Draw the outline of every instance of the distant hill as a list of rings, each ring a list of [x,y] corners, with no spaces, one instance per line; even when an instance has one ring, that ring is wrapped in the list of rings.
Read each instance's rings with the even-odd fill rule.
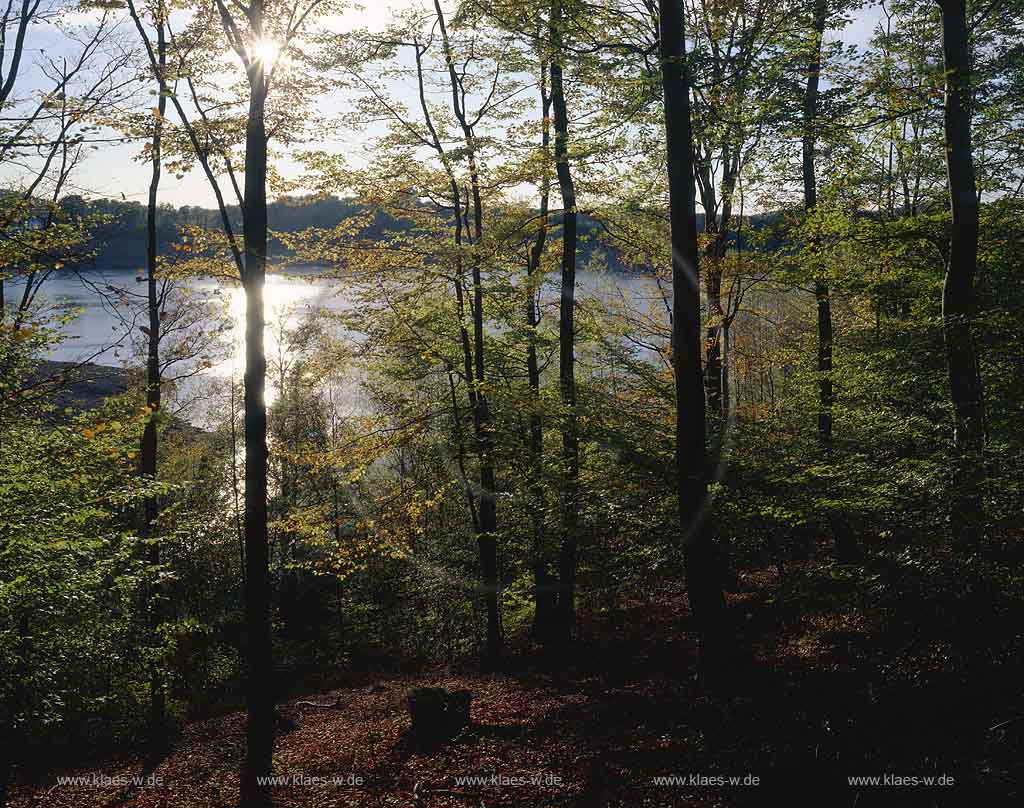
[[[146,251],[146,207],[137,201],[106,199],[85,199],[79,196],[67,196],[61,205],[75,214],[103,214],[109,220],[94,229],[94,239],[88,250],[95,255],[87,262],[106,269],[135,269],[144,266]],[[333,197],[297,198],[271,202],[267,208],[270,228],[279,232],[296,232],[310,227],[331,228],[352,217],[366,213],[368,207],[360,201]],[[191,206],[174,207],[161,204],[158,219],[158,242],[162,250],[169,250],[183,226],[217,229],[221,226],[219,212],[213,209]],[[595,219],[582,215],[579,222],[581,267],[595,260],[613,271],[626,271],[625,267],[617,251],[602,240],[602,228]],[[379,211],[363,234],[383,239],[408,230],[407,223]],[[286,255],[286,249],[273,238],[269,245],[270,258]],[[229,215],[236,230],[241,232],[241,214],[237,206],[231,206]],[[771,217],[758,216],[748,220],[755,229]],[[698,214],[698,230],[703,228],[703,214]]]

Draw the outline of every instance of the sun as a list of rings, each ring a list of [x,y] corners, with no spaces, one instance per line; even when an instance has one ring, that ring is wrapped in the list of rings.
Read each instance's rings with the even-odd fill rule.
[[[252,56],[265,67],[273,67],[276,63],[281,55],[282,51],[282,47],[280,43],[273,39],[264,37],[254,42],[251,51]]]

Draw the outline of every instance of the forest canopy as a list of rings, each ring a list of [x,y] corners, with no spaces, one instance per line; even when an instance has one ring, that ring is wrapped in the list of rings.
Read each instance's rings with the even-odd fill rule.
[[[362,6],[334,0],[8,0],[0,15],[0,806],[564,806],[845,804],[1012,805],[1021,797],[1024,447],[1024,2],[1011,0],[399,0]]]

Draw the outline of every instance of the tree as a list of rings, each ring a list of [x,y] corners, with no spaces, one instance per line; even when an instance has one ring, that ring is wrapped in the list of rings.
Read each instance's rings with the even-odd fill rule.
[[[122,403],[63,424],[42,423],[46,404],[39,403],[12,421],[0,423],[0,548],[0,732],[0,806],[4,805],[12,764],[29,762],[33,741],[49,736],[51,741],[113,706],[125,718],[136,696],[128,696],[123,685],[137,693],[146,688],[149,671],[138,663],[137,645],[146,643],[149,627],[137,617],[145,577],[140,542],[124,517],[155,492],[138,478],[136,456],[141,425],[137,408]],[[17,341],[16,350],[36,359],[50,347],[54,332],[38,328],[31,337]],[[0,342],[0,362],[10,358]]]
[[[864,145],[864,193],[876,206],[880,215],[890,218],[915,215],[937,208],[945,191],[944,162],[941,152],[941,110],[933,103],[935,86],[942,66],[933,44],[939,35],[937,19],[930,1],[897,0],[883,7],[884,22],[879,22],[863,60],[865,75],[860,88],[864,112],[858,124],[870,139]]]
[[[246,808],[270,803],[268,786],[259,780],[271,773],[274,729],[274,689],[270,620],[270,590],[267,524],[267,415],[265,398],[266,360],[264,349],[264,290],[267,253],[267,134],[264,114],[272,65],[258,49],[264,41],[264,0],[252,0],[246,14],[248,29],[243,36],[224,3],[217,0],[227,37],[244,65],[249,85],[249,103],[245,141],[245,172],[243,206],[244,257],[243,285],[246,297],[244,400],[246,599],[248,670],[247,758],[242,772],[241,805]]]
[[[676,397],[676,439],[675,472],[688,594],[693,617],[702,645],[702,663],[714,664],[726,643],[725,604],[717,572],[712,541],[704,523],[707,500],[704,391],[701,373],[700,295],[693,151],[688,75],[685,46],[685,27],[681,3],[674,0],[659,0],[660,46],[669,187],[673,286],[672,339]]]
[[[490,359],[490,324],[502,307],[491,302],[505,270],[500,206],[494,203],[508,179],[485,173],[494,153],[493,123],[514,117],[522,102],[516,99],[521,81],[508,66],[511,60],[506,43],[493,40],[491,28],[469,24],[460,14],[449,20],[439,2],[421,11],[409,10],[381,34],[361,30],[339,38],[332,63],[340,86],[360,90],[350,121],[356,126],[382,117],[390,123],[367,171],[349,171],[337,157],[318,154],[309,157],[328,189],[345,183],[371,206],[402,222],[382,239],[352,239],[350,233],[312,232],[308,240],[333,252],[331,242],[341,237],[347,259],[376,281],[367,306],[384,308],[381,321],[396,329],[385,337],[397,346],[413,340],[417,347],[406,376],[425,361],[439,364],[435,372],[446,380],[444,414],[451,417],[453,461],[478,549],[480,591],[485,620],[482,662],[493,666],[502,653],[497,504],[498,447],[501,435],[492,403],[496,381]],[[371,65],[385,75],[406,74],[413,87],[412,111],[365,69]],[[464,387],[468,408],[459,403],[459,387]],[[386,331],[377,323],[371,330],[383,337]],[[416,289],[416,306],[410,299],[411,289]],[[396,58],[399,53],[409,53],[408,61]]]
[[[205,9],[193,21],[179,67],[183,72],[192,49],[216,53],[217,43],[209,41],[210,22],[218,21],[224,38],[243,68],[246,78],[245,109],[243,186],[239,188],[229,144],[217,139],[208,108],[204,109],[194,73],[184,77],[203,130],[192,121],[175,93],[171,98],[195,155],[217,198],[225,235],[246,296],[244,400],[246,617],[247,633],[247,754],[242,773],[241,805],[246,807],[270,804],[269,786],[264,779],[271,773],[274,729],[274,683],[270,619],[271,593],[267,520],[267,434],[264,290],[267,263],[268,99],[275,75],[285,58],[300,56],[297,42],[307,31],[310,17],[331,12],[332,4],[318,0],[280,4],[257,0],[231,7],[219,0],[214,11]],[[238,246],[211,158],[216,159],[228,176],[242,212],[243,247]],[[295,91],[277,134],[283,138],[294,125],[304,87]],[[145,34],[141,34],[154,70],[158,69],[159,59]]]
[[[579,444],[577,432],[575,365],[575,336],[577,225],[576,193],[568,151],[568,117],[564,86],[562,61],[565,54],[563,42],[565,23],[562,0],[552,0],[549,22],[551,101],[553,110],[554,154],[558,182],[562,203],[562,230],[559,335],[559,391],[564,412],[561,419],[563,478],[560,500],[560,523],[561,543],[558,566],[558,600],[559,630],[564,637],[571,637],[574,630],[576,561],[579,524]]]
[[[487,102],[472,119],[467,109],[467,91],[464,74],[460,74],[439,0],[434,0],[436,18],[441,37],[442,50],[450,84],[452,110],[462,134],[469,175],[473,217],[472,235],[466,223],[466,237],[475,248],[472,252],[470,270],[473,293],[470,305],[473,328],[473,350],[472,385],[474,389],[473,417],[480,471],[479,526],[478,541],[487,616],[487,627],[484,654],[485,664],[495,665],[502,653],[497,555],[497,508],[491,413],[486,386],[486,361],[484,349],[484,303],[480,248],[483,237],[483,206],[474,127],[486,111]],[[462,208],[457,195],[454,200],[456,213]]]
[[[551,180],[549,165],[551,96],[548,87],[548,63],[541,57],[539,68],[539,86],[541,105],[541,156],[542,162],[536,234],[528,254],[526,287],[527,372],[531,398],[531,408],[529,420],[530,486],[533,503],[532,526],[533,530],[532,559],[534,582],[534,636],[544,642],[550,638],[556,617],[557,599],[546,558],[545,523],[546,498],[544,480],[544,436],[541,398],[541,376],[537,347],[540,316],[538,299],[544,280],[543,255],[548,233]]]
[[[942,46],[945,71],[944,126],[949,199],[952,224],[942,297],[942,316],[950,390],[955,422],[954,443],[959,462],[953,479],[957,497],[951,510],[958,540],[966,547],[973,547],[977,538],[982,506],[977,483],[985,434],[983,395],[973,334],[974,298],[974,279],[977,268],[979,216],[971,137],[971,71],[970,38],[965,0],[939,0],[942,19]]]
[[[24,278],[24,287],[11,321],[17,330],[47,278],[73,258],[82,258],[85,222],[74,222],[58,204],[73,174],[89,151],[110,140],[97,126],[112,109],[117,109],[132,90],[133,81],[125,78],[124,71],[131,61],[131,53],[123,52],[109,58],[106,50],[116,35],[116,15],[108,8],[102,9],[98,20],[78,36],[68,35],[65,42],[72,48],[63,59],[45,58],[28,71],[24,59],[27,30],[53,21],[64,8],[29,0],[16,3],[11,0],[0,18],[0,110],[4,115],[0,130],[0,163],[23,166],[21,185],[5,193],[0,211],[0,228],[3,232],[0,278],[0,323],[4,323],[9,305],[6,294],[7,269]],[[33,89],[22,97],[15,91],[29,84]],[[8,47],[8,33],[14,34]]]
[[[707,312],[704,375],[709,412],[724,416],[728,413],[728,398],[723,393],[722,329],[728,314],[722,306],[724,266],[741,174],[752,159],[778,112],[775,102],[783,72],[778,52],[788,19],[788,5],[770,0],[741,0],[725,4],[711,0],[689,0],[692,8],[694,48],[690,58],[694,66],[694,122],[696,176],[705,218],[704,278]]]
[[[827,0],[814,0],[811,23],[809,50],[803,105],[802,171],[805,213],[811,213],[817,205],[817,184],[815,170],[815,154],[817,143],[819,89],[822,64],[822,48],[828,12]],[[819,397],[818,430],[820,439],[827,444],[832,440],[832,349],[833,331],[830,294],[827,284],[820,279],[815,279],[815,296],[817,303],[818,356],[817,362]]]
[[[146,237],[146,304],[148,324],[144,331],[147,338],[146,363],[146,399],[147,417],[140,445],[140,473],[150,481],[157,478],[158,430],[162,393],[162,372],[160,359],[161,323],[161,298],[157,274],[159,254],[157,235],[158,196],[162,167],[163,122],[166,116],[168,90],[167,83],[167,42],[165,26],[166,10],[162,2],[157,2],[150,12],[156,33],[156,64],[151,66],[156,80],[158,100],[151,117],[152,135],[146,150],[152,166],[147,202]],[[158,749],[165,741],[166,709],[163,683],[155,664],[151,676],[151,700],[150,729],[152,742]],[[160,544],[153,536],[158,514],[158,503],[155,495],[144,500],[140,537],[148,540],[147,561],[154,574],[161,562]],[[156,584],[151,584],[147,604],[154,630],[160,621],[160,593]],[[129,4],[129,11],[138,30],[145,34],[142,23],[133,4]]]
[[[551,576],[543,548],[541,512],[535,515],[534,546],[535,628],[540,639],[570,638],[575,631],[577,557],[580,534],[580,429],[576,371],[577,335],[577,265],[580,259],[579,220],[576,174],[583,169],[570,154],[570,120],[565,73],[572,70],[573,96],[583,99],[592,85],[601,86],[621,66],[614,64],[606,70],[596,55],[617,50],[619,35],[636,27],[634,21],[609,7],[603,9],[564,0],[541,0],[529,3],[487,2],[478,3],[482,16],[492,18],[499,28],[526,42],[530,52],[538,54],[541,73],[541,155],[540,204],[536,237],[527,260],[527,288],[538,290],[544,275],[539,270],[544,246],[549,242],[550,188],[549,160],[552,156],[561,204],[558,351],[558,378],[560,450],[558,495],[558,547],[555,576]],[[540,387],[540,374],[537,370],[535,338],[538,314],[532,299],[528,304],[527,358],[529,383],[535,393]],[[531,451],[534,458],[542,457],[542,422],[539,414],[531,417]],[[613,152],[615,147],[596,138],[577,148],[593,157],[602,151]],[[552,603],[545,602],[544,592],[550,589],[555,595]],[[581,141],[580,129],[576,126],[572,139]],[[537,495],[533,497],[539,509],[544,501]],[[534,477],[539,473],[539,465],[535,464]],[[633,44],[625,48],[633,54]]]

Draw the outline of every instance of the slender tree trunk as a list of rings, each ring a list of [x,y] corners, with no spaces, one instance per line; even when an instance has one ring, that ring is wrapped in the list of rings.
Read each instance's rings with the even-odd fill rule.
[[[336,546],[340,547],[341,541],[340,510],[340,500],[337,467],[335,462],[337,445],[337,412],[334,400],[334,384],[333,379],[328,389],[329,397],[330,423],[330,455],[332,459],[330,468],[332,503],[332,529]]]
[[[257,779],[271,774],[274,733],[274,689],[270,621],[270,591],[267,518],[267,415],[265,399],[266,376],[264,294],[268,230],[266,186],[267,164],[267,137],[264,118],[267,89],[264,67],[261,60],[253,59],[249,71],[250,99],[247,125],[243,217],[245,256],[243,284],[246,296],[245,367],[244,396],[246,583],[247,665],[248,692],[247,753],[241,781],[241,806],[248,808],[270,804],[269,786],[259,783]],[[253,37],[257,42],[262,36],[263,0],[251,0],[249,19]]]
[[[242,578],[243,588],[247,576],[246,565],[244,530],[242,524],[242,513],[239,504],[238,454],[236,390],[234,368],[232,363],[232,373],[230,381],[230,412],[231,460],[232,464],[231,473],[234,508],[234,519],[239,553],[240,567],[240,574]]]
[[[489,404],[484,388],[485,380],[482,283],[481,270],[477,259],[472,269],[474,289],[474,303],[472,307],[474,324],[474,343],[476,366],[477,406],[474,415],[474,425],[480,461],[480,504],[479,509],[480,529],[478,540],[487,615],[487,627],[484,662],[488,666],[497,665],[501,657],[503,642],[501,633],[500,592],[497,557],[497,537],[496,480],[491,433],[491,418]],[[474,204],[479,214],[479,197]]]
[[[706,403],[709,412],[718,415],[722,413],[722,366],[721,335],[724,313],[721,301],[722,275],[723,269],[722,264],[725,253],[725,234],[721,231],[725,224],[719,225],[714,214],[706,214],[705,231],[711,237],[705,251],[706,262],[705,273],[705,293],[708,311],[708,320],[705,332],[705,358],[704,381],[707,396]]]
[[[547,81],[548,65],[542,62],[540,74],[542,125],[541,145],[545,158],[541,188],[537,232],[529,254],[526,305],[526,319],[528,330],[527,361],[528,380],[531,396],[531,410],[529,419],[530,477],[529,487],[533,504],[532,522],[533,532],[532,563],[534,575],[534,592],[535,610],[533,626],[534,637],[542,642],[550,639],[557,606],[556,594],[548,566],[545,530],[545,512],[546,500],[543,470],[543,426],[540,401],[540,373],[536,344],[536,337],[539,320],[537,300],[538,291],[543,282],[542,257],[547,235],[551,180],[547,159],[550,142],[550,113],[551,103]]]
[[[561,59],[563,55],[563,8],[561,0],[553,0],[550,15],[550,61],[551,95],[554,117],[556,171],[563,208],[563,224],[559,334],[559,389],[564,412],[562,420],[562,449],[564,472],[560,512],[561,543],[558,566],[559,582],[558,614],[559,630],[565,638],[571,637],[575,627],[575,587],[578,523],[578,495],[579,457],[576,414],[575,355],[575,282],[577,239],[577,217],[575,188],[568,155],[568,118],[564,91]]]
[[[672,351],[676,391],[676,457],[677,489],[689,603],[701,644],[702,667],[707,670],[715,665],[728,641],[725,605],[710,533],[702,526],[707,501],[704,391],[701,370],[701,321],[692,134],[682,3],[678,0],[659,0],[662,74],[664,97],[672,249],[673,295]]]
[[[830,290],[827,284],[820,281],[815,281],[815,293],[817,305],[817,318],[818,352],[817,356],[819,404],[818,423],[818,432],[820,440],[826,445],[830,444],[832,438],[833,420],[833,405],[834,397],[832,376],[833,362],[833,327],[832,323]]]
[[[458,403],[455,386],[454,369],[450,365],[447,370],[447,375],[449,383],[450,398],[452,405],[453,437],[456,449],[456,460],[467,501],[474,533],[479,534],[479,518],[476,503],[476,498],[466,470],[463,435],[462,430],[462,417]]]
[[[730,381],[731,363],[731,348],[730,344],[732,319],[727,316],[722,320],[721,331],[721,415],[725,421],[729,417],[731,405],[731,385]]]
[[[162,7],[155,11],[156,20],[159,95],[151,146],[152,167],[147,206],[147,292],[148,326],[146,387],[147,417],[140,445],[140,473],[149,480],[155,480],[157,474],[158,426],[162,387],[160,360],[160,302],[157,278],[158,244],[157,237],[157,203],[161,175],[162,127],[167,104],[164,73],[166,66],[166,40]],[[158,667],[155,663],[151,668],[150,741],[159,748],[165,740],[166,710],[163,684]],[[140,537],[145,540],[152,539],[158,512],[158,503],[155,496],[148,496],[144,503]],[[150,583],[147,594],[150,627],[154,637],[161,618],[160,592],[156,584]],[[151,540],[147,548],[147,564],[154,569],[161,563],[160,544]]]
[[[979,211],[972,151],[970,102],[971,86],[970,49],[965,0],[939,0],[942,15],[942,43],[946,80],[944,114],[946,156],[952,225],[948,260],[942,298],[944,333],[951,396],[955,419],[954,446],[958,456],[954,476],[954,494],[951,511],[956,540],[966,549],[972,549],[980,537],[982,505],[978,482],[985,439],[983,394],[972,330],[974,311],[974,277],[976,272],[979,229]]]
[[[721,185],[721,213],[716,216],[715,186],[709,169],[705,170],[704,180],[705,232],[708,236],[704,263],[705,290],[708,318],[705,334],[705,361],[704,378],[708,412],[726,420],[728,413],[728,394],[724,390],[722,337],[727,314],[722,304],[722,284],[725,267],[728,231],[731,224],[733,200],[739,172],[739,158],[737,149],[732,148],[727,142],[721,149],[722,180]]]
[[[496,510],[493,492],[494,476],[490,461],[488,437],[483,430],[490,414],[482,402],[483,394],[477,373],[483,373],[482,360],[477,358],[478,351],[482,351],[482,329],[472,344],[464,323],[465,303],[462,260],[460,255],[456,260],[455,291],[460,324],[460,340],[463,352],[464,371],[473,422],[475,451],[478,460],[480,479],[479,509],[470,504],[473,527],[476,533],[481,569],[481,580],[486,612],[486,635],[482,660],[486,666],[495,666],[501,654],[500,611],[498,596],[496,545]],[[461,249],[464,222],[461,213],[461,195],[455,177],[450,175],[454,210],[455,240],[456,248]],[[470,309],[476,335],[477,306],[470,300]]]
[[[485,359],[482,275],[478,250],[474,249],[471,270],[473,293],[470,308],[473,325],[473,367],[467,370],[467,383],[475,389],[473,412],[474,431],[479,461],[480,484],[478,545],[487,618],[486,637],[483,655],[485,666],[492,667],[497,664],[502,654],[500,599],[497,558],[497,532],[496,483],[491,432],[491,415],[485,389],[486,363]],[[465,90],[458,72],[440,0],[435,0],[434,5],[450,82],[453,111],[463,133],[470,178],[470,189],[466,196],[472,199],[473,213],[473,234],[471,243],[475,246],[480,244],[483,234],[483,208],[477,159],[475,134],[465,110]],[[458,191],[454,176],[448,171],[458,199]],[[444,154],[435,133],[435,148]],[[470,232],[468,221],[465,226],[468,237]]]
[[[816,169],[815,162],[818,120],[818,106],[821,63],[821,52],[827,16],[827,0],[815,0],[813,11],[812,48],[807,70],[807,75],[804,95],[802,151],[802,165],[805,211],[809,214],[816,206]],[[817,304],[818,357],[817,361],[819,402],[818,423],[819,438],[826,446],[831,442],[833,415],[832,351],[833,333],[830,297],[830,291],[826,283],[819,278],[815,282],[815,293]]]

